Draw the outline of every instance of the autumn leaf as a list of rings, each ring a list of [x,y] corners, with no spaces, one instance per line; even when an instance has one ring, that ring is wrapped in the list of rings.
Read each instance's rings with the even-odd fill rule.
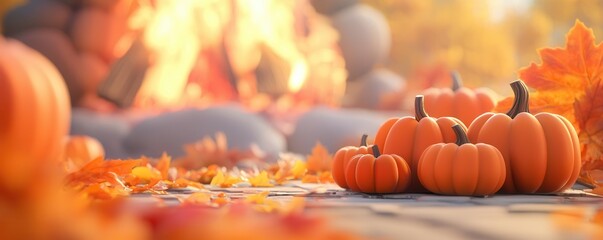
[[[110,182],[115,183],[116,179],[114,175],[125,175],[130,173],[134,168],[142,165],[143,161],[139,159],[137,160],[105,160],[99,157],[85,165],[79,170],[70,174],[66,178],[67,184],[86,184],[106,182]],[[108,173],[113,173],[113,175]]]
[[[170,167],[171,161],[171,157],[164,152],[160,158],[155,168],[161,173],[162,179],[167,180],[168,180],[168,174]]]
[[[216,175],[217,176],[214,176],[210,184],[210,185],[219,187],[226,188],[230,187],[235,184],[243,181],[241,178],[233,176],[228,175],[221,171],[218,171]]]
[[[603,148],[603,85],[601,81],[603,74],[603,47],[600,43],[595,45],[595,37],[592,30],[588,28],[581,22],[577,20],[574,26],[568,33],[565,48],[546,48],[540,50],[541,64],[533,64],[519,71],[520,78],[536,92],[530,94],[530,109],[531,113],[546,112],[560,114],[569,120],[574,126],[578,133],[583,150],[582,157],[583,163],[601,160]],[[497,107],[497,111],[507,111],[513,101],[509,98],[500,102]]]
[[[321,144],[318,142],[312,150],[311,155],[307,159],[307,170],[310,172],[330,171],[332,166],[332,157],[329,153],[327,149]]]
[[[185,156],[178,159],[175,163],[179,166],[188,169],[195,169],[216,164],[221,166],[230,167],[234,166],[238,162],[244,160],[249,160],[258,161],[262,160],[265,154],[256,145],[252,145],[249,149],[243,150],[233,149],[229,149],[226,135],[222,132],[218,132],[213,139],[211,137],[207,136],[196,142],[184,146]]]
[[[262,171],[256,176],[250,177],[248,181],[253,187],[271,187],[275,186],[270,182],[270,180],[266,171]]]

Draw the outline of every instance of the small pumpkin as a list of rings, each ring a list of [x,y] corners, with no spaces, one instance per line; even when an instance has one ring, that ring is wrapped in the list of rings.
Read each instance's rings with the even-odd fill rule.
[[[411,185],[408,190],[412,192],[421,192],[426,191],[420,183],[416,174],[419,159],[424,150],[431,145],[438,143],[450,143],[456,140],[455,134],[451,127],[457,124],[466,129],[465,125],[458,119],[451,117],[432,118],[425,112],[424,105],[424,97],[418,94],[415,99],[415,117],[410,116],[399,118],[393,118],[386,121],[379,129],[375,137],[375,145],[383,146],[382,152],[386,154],[395,154],[400,156],[406,160],[411,169],[413,175]]]
[[[371,147],[367,147],[367,139],[368,135],[364,134],[361,139],[360,147],[352,146],[347,146],[340,149],[336,152],[333,158],[332,175],[334,180],[336,184],[343,188],[349,188],[346,181],[345,174],[346,168],[350,160],[355,156],[359,154],[371,154],[372,152]]]
[[[405,191],[411,183],[411,169],[403,158],[394,154],[380,154],[378,146],[373,145],[372,150],[373,154],[359,154],[354,156],[347,165],[345,174],[346,182],[350,190],[367,193],[400,193]]]
[[[425,97],[425,107],[433,117],[441,117],[448,116],[455,117],[462,121],[467,127],[477,117],[483,113],[492,111],[496,104],[496,100],[494,92],[487,88],[471,89],[463,86],[461,78],[457,72],[451,73],[453,83],[452,88],[429,88],[422,93]]]
[[[459,125],[454,125],[453,128],[458,140],[454,143],[440,143],[432,145],[425,150],[420,158],[417,173],[420,181],[425,188],[434,193],[448,195],[468,195],[472,196],[491,195],[497,192],[502,186],[505,180],[506,174],[505,162],[501,153],[494,146],[482,143],[471,144],[463,128]]]
[[[486,113],[478,117],[470,126],[467,134],[471,142],[487,143],[496,147],[502,154],[506,162],[507,176],[501,191],[509,193],[554,193],[563,191],[571,187],[577,179],[581,166],[581,155],[578,137],[574,128],[570,122],[560,115],[544,112],[532,115],[529,110],[529,90],[523,81],[518,80],[510,83],[515,95],[513,107],[506,113]]]
[[[58,71],[50,61],[37,52],[17,41],[0,37],[0,91],[0,135],[0,193],[5,190],[14,191],[21,189],[41,170],[57,162],[62,149],[62,141],[67,135],[71,113],[68,93],[63,79]]]

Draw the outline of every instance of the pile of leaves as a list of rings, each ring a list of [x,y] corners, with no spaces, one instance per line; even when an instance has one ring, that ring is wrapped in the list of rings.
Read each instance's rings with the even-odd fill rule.
[[[304,198],[294,198],[289,203],[271,199],[266,191],[240,198],[232,198],[228,193],[207,191],[206,186],[219,187],[235,187],[238,183],[250,187],[271,187],[283,184],[290,180],[299,180],[307,182],[333,182],[330,173],[331,157],[323,146],[318,145],[306,161],[292,157],[283,159],[261,171],[257,170],[243,171],[236,168],[228,168],[214,164],[198,169],[179,168],[166,153],[158,159],[143,157],[136,159],[117,160],[98,157],[90,160],[75,170],[74,163],[61,162],[62,169],[49,170],[48,166],[24,189],[8,192],[1,188],[0,203],[0,239],[192,239],[361,239],[355,235],[331,228],[327,219],[321,216],[310,216],[304,213]],[[170,189],[186,190],[190,195],[176,195],[180,203],[176,206],[166,204],[159,196],[169,193]],[[153,194],[141,203],[127,197],[137,193]],[[64,158],[63,161],[82,161],[82,158]],[[24,161],[28,159],[14,159]]]
[[[576,20],[574,27],[568,32],[565,48],[544,48],[539,51],[542,63],[538,64],[533,63],[519,71],[519,77],[534,91],[530,96],[530,111],[534,113],[543,112],[550,112],[559,114],[567,118],[573,125],[578,133],[581,145],[583,166],[579,182],[595,187],[593,192],[603,194],[603,72],[603,47],[601,43],[596,44],[593,31],[585,26],[581,21]],[[512,103],[512,98],[507,98],[498,103],[497,110],[502,111],[509,109]]]

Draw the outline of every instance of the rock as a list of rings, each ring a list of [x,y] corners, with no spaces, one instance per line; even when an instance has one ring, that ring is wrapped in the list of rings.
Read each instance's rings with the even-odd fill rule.
[[[118,158],[141,157],[137,155],[127,152],[124,146],[124,140],[128,135],[130,131],[130,127],[129,123],[118,115],[102,114],[83,109],[76,109],[78,108],[72,110],[72,117],[70,135],[86,135],[97,139],[103,146],[105,150],[106,158],[113,159]]]
[[[350,82],[348,83],[345,104],[346,107],[356,107],[370,109],[380,109],[384,103],[382,98],[388,94],[401,94],[400,92],[406,88],[406,81],[402,77],[391,71],[386,69],[375,69],[362,76],[356,81]]]
[[[370,139],[372,139],[380,126],[388,117],[384,116],[371,111],[352,109],[335,109],[324,107],[317,107],[300,116],[298,120],[294,131],[288,138],[288,143],[289,151],[301,154],[309,154],[318,141],[327,148],[332,155],[340,148],[347,145],[359,145],[362,134],[368,134]]]
[[[317,12],[321,14],[328,15],[334,14],[341,10],[349,7],[358,3],[360,1],[356,0],[310,0],[311,5],[312,5]]]
[[[364,4],[359,4],[346,8],[331,16],[333,27],[338,30],[340,37],[339,43],[348,73],[348,80],[353,80],[367,73],[378,63],[383,62],[390,52],[391,42],[391,35],[388,23],[382,14],[376,10]]]
[[[197,141],[207,136],[214,137],[217,132],[223,132],[227,137],[229,149],[235,148],[246,151],[254,143],[270,157],[274,159],[277,155],[285,150],[285,138],[273,128],[263,119],[258,116],[248,112],[235,105],[227,106],[217,106],[202,110],[196,109],[184,110],[163,114],[143,120],[134,126],[131,133],[126,139],[125,144],[129,152],[155,157],[160,156],[164,151],[173,156],[178,157],[184,155],[183,146]]]
[[[66,5],[57,1],[34,1],[12,9],[4,16],[3,27],[3,33],[7,36],[14,36],[18,34],[32,29],[49,28],[62,31],[66,31],[73,11]]]

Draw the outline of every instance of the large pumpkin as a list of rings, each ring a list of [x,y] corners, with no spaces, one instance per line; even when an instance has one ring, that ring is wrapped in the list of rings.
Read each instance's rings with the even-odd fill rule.
[[[361,154],[372,154],[371,147],[367,146],[367,139],[368,135],[364,134],[361,139],[360,145],[359,147],[353,146],[347,146],[340,149],[336,152],[333,158],[332,173],[333,178],[336,184],[343,188],[348,188],[345,175],[346,168],[350,160],[355,156]]]
[[[476,196],[491,195],[497,192],[502,186],[506,177],[505,164],[504,160],[501,154],[495,147],[483,143],[471,144],[465,132],[461,126],[455,125],[453,127],[458,140],[454,143],[441,143],[430,146],[425,150],[420,159],[417,174],[423,186],[430,191],[438,194],[453,195],[471,195]]]
[[[569,121],[560,115],[544,112],[533,115],[529,112],[529,94],[527,86],[520,79],[511,83],[515,96],[513,107],[506,114],[500,113],[486,113],[475,119],[468,131],[470,141],[490,144],[498,148],[505,159],[507,171],[507,176],[502,191],[509,193],[553,193],[562,191],[571,187],[575,182],[580,171],[581,159],[579,141],[575,130]]]
[[[411,168],[412,175],[412,182],[408,191],[413,192],[424,192],[425,188],[421,185],[416,174],[419,159],[424,150],[431,145],[438,143],[448,143],[455,142],[456,138],[452,126],[457,124],[466,129],[465,125],[458,119],[450,117],[445,117],[437,118],[429,117],[424,108],[423,95],[418,95],[415,99],[415,116],[411,117],[393,118],[386,121],[379,129],[375,137],[375,145],[383,146],[382,152],[385,154],[395,154],[400,156],[405,159]]]
[[[400,193],[405,191],[410,184],[411,175],[410,168],[404,159],[397,155],[393,154],[380,154],[378,147],[375,144],[372,148],[372,154],[359,154],[354,156],[347,165],[345,175],[346,181],[350,190],[367,193]]]
[[[431,116],[438,117],[450,116],[455,117],[462,121],[466,126],[470,125],[473,120],[480,115],[486,112],[492,111],[495,106],[495,94],[490,90],[486,88],[470,89],[462,85],[462,81],[458,73],[454,72],[452,74],[452,79],[453,83],[452,88],[429,88],[422,93],[425,97],[425,107]]]
[[[69,96],[64,82],[58,70],[45,58],[37,52],[14,40],[5,39],[0,37],[0,88],[0,131],[0,191],[12,191],[21,189],[35,173],[48,163],[58,160],[62,147],[63,141],[67,134],[70,118],[70,109]]]

